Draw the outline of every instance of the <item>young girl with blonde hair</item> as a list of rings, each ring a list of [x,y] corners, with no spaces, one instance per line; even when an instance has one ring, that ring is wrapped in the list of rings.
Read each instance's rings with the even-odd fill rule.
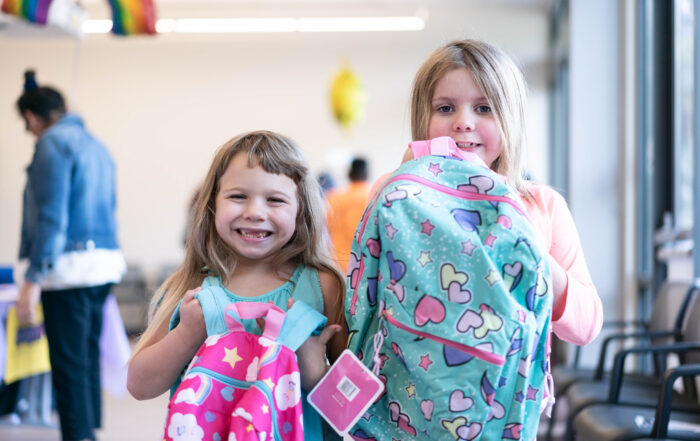
[[[576,227],[565,200],[551,187],[523,179],[522,156],[526,145],[525,126],[526,87],[521,71],[506,53],[494,46],[479,40],[458,40],[450,43],[432,53],[419,69],[415,78],[411,101],[411,118],[412,136],[414,140],[432,139],[441,136],[451,136],[462,150],[476,153],[491,169],[504,176],[509,184],[520,193],[529,216],[549,253],[549,262],[552,273],[554,301],[552,316],[552,331],[564,341],[580,345],[588,344],[600,331],[603,315],[601,303],[586,264]]]
[[[301,300],[325,315],[330,323],[320,335],[310,337],[297,352],[303,389],[310,390],[326,371],[326,356],[332,363],[346,346],[342,296],[344,281],[330,256],[321,194],[297,145],[289,138],[266,130],[242,134],[230,140],[218,150],[194,206],[194,215],[184,263],[156,292],[153,316],[147,329],[139,341],[129,366],[128,389],[136,399],[154,398],[179,383],[183,370],[206,338],[205,320],[196,294],[205,278],[211,278],[223,288],[230,302],[249,301],[274,303],[285,311],[294,300]],[[316,413],[314,422],[309,420],[305,409],[305,431],[309,440],[320,433],[320,419]],[[246,323],[247,331],[261,334],[255,322]],[[170,319],[177,310],[180,322]]]
[[[525,83],[518,67],[504,52],[480,40],[453,41],[433,52],[417,71],[412,92],[411,121],[413,142],[406,151],[401,168],[378,182],[357,233],[351,254],[354,265],[346,294],[346,320],[352,337],[348,345],[368,367],[372,365],[385,384],[385,392],[349,432],[357,438],[476,439],[535,439],[540,412],[552,404],[547,342],[550,330],[563,340],[583,346],[597,336],[602,325],[602,305],[588,271],[574,221],[565,201],[553,188],[523,179],[522,157],[525,146]],[[513,202],[518,216],[510,216],[497,200]],[[440,156],[457,156],[465,161],[443,160]],[[541,270],[542,277],[532,285],[533,274]],[[528,244],[529,250],[521,254],[518,243]],[[479,174],[484,165],[496,173]],[[539,291],[543,297],[539,305],[534,299]],[[517,291],[527,286],[527,295]]]

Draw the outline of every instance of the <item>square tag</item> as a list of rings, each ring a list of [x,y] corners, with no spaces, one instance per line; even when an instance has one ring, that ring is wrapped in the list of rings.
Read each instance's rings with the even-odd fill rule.
[[[319,382],[309,394],[307,400],[331,426],[341,436],[346,434],[373,403],[384,389],[384,385],[350,350],[346,349],[331,367],[327,373]]]

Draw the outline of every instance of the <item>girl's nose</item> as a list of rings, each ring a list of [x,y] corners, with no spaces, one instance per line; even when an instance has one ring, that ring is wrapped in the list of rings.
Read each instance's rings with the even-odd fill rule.
[[[265,216],[265,212],[264,208],[260,202],[253,199],[246,204],[243,214],[245,219],[250,220],[257,221],[264,220]]]
[[[454,123],[454,131],[470,131],[474,130],[475,123],[474,122],[474,115],[467,111],[463,111],[458,113]]]

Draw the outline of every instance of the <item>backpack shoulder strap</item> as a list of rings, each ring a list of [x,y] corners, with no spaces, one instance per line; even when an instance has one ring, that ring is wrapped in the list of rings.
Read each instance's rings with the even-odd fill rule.
[[[231,301],[221,285],[218,278],[209,276],[202,283],[202,290],[195,295],[199,301],[202,308],[207,331],[207,335],[213,335],[220,334],[227,331],[225,319],[225,306]]]
[[[454,157],[471,162],[486,166],[482,159],[474,153],[460,150],[457,146],[452,138],[447,136],[443,136],[428,140],[412,141],[409,146],[413,153],[414,159],[417,159],[423,156],[430,155],[437,156]]]
[[[302,301],[297,300],[287,312],[277,341],[287,347],[295,351],[312,335],[316,335],[322,331],[327,321],[325,316]]]
[[[451,138],[445,136],[432,139],[433,140],[422,140],[409,143],[409,147],[413,154],[415,160],[423,156],[431,155],[438,156],[450,156],[453,150],[457,149],[456,146]],[[455,146],[454,149],[450,149],[451,144]]]

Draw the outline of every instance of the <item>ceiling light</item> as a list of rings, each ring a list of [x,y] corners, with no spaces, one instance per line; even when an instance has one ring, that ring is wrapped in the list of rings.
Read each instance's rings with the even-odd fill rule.
[[[419,31],[425,28],[425,19],[417,16],[398,16],[396,17],[313,17],[291,18],[227,18],[205,19],[159,19],[156,24],[156,29],[158,33],[178,32],[183,33],[256,33],[301,32],[357,32],[398,31]],[[87,34],[96,33],[109,33],[112,26],[111,20],[86,20],[83,24],[83,32]]]
[[[383,31],[419,31],[425,28],[425,23],[423,19],[415,16],[408,16],[402,17],[303,17],[298,20],[299,27],[299,31],[304,32],[360,32]]]
[[[94,20],[85,20],[82,25],[82,32],[86,34],[91,33],[107,33],[111,31],[112,25],[112,20],[106,19],[96,19]]]

